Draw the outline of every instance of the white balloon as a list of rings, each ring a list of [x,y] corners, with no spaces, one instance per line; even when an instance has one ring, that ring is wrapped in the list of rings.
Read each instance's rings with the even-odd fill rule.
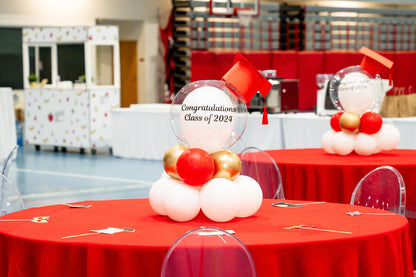
[[[346,75],[342,80],[338,88],[338,95],[341,105],[345,111],[349,112],[353,112],[361,115],[372,108],[375,104],[376,95],[374,91],[373,84],[368,76],[363,73],[359,72],[353,72]]]
[[[347,132],[341,131],[340,132],[336,132],[333,136],[332,143],[332,147],[335,153],[339,155],[347,155],[351,153],[354,149],[355,134],[345,133]]]
[[[398,128],[391,124],[387,124],[383,123],[380,130],[376,134],[372,135],[376,142],[378,148],[382,150],[390,150],[396,148],[400,141],[400,133],[398,129]]]
[[[237,186],[234,182],[224,178],[215,178],[212,179],[202,186],[200,193],[200,200],[201,208],[205,215],[210,219],[217,222],[225,222],[233,219],[238,214],[240,207],[240,196],[238,191]]]
[[[360,155],[367,156],[373,154],[376,150],[377,147],[375,139],[370,135],[364,133],[360,133],[356,136],[355,143],[355,147],[354,149],[356,153]]]
[[[174,186],[168,187],[170,188],[166,191],[165,202],[165,207],[166,213],[171,219],[179,222],[183,222],[191,220],[196,217],[200,210],[199,189],[201,187],[196,187],[187,185],[181,182],[177,181]]]
[[[380,148],[376,147],[373,153],[374,154],[376,154],[382,151]]]
[[[248,217],[252,215],[257,212],[260,207],[262,203],[263,195],[261,188],[257,181],[252,178],[248,176],[243,175],[239,175],[234,181],[237,185],[238,192],[240,196],[240,206],[239,211],[236,216],[239,217]]]
[[[332,144],[333,136],[336,132],[332,129],[324,133],[323,137],[322,135],[321,143],[324,150],[326,152],[330,154],[334,154],[335,152],[332,147]]]
[[[200,148],[210,153],[221,150],[230,137],[233,130],[235,118],[233,118],[235,113],[233,104],[229,96],[223,91],[215,87],[209,86],[204,86],[196,89],[186,96],[182,104],[180,114],[179,112],[181,128],[188,144],[193,148]],[[209,109],[208,108],[217,107],[220,110],[214,111]]]
[[[165,202],[166,192],[169,188],[170,187],[174,186],[177,181],[169,176],[164,178],[162,173],[162,177],[153,184],[149,192],[149,201],[152,208],[155,212],[161,215],[166,215],[165,206]]]
[[[167,172],[163,170],[161,177],[160,176],[161,179],[166,178],[172,178],[166,173]]]

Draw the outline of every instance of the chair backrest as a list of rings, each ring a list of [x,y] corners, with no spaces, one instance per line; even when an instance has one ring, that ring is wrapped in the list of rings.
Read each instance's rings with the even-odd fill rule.
[[[387,210],[404,215],[405,213],[406,191],[404,181],[400,173],[396,168],[389,166],[380,166],[370,172],[360,180],[356,186],[352,195],[350,205],[358,205]]]
[[[272,157],[267,153],[259,148],[253,147],[246,147],[240,154],[240,159],[242,163],[241,175],[246,175],[251,177],[257,181],[260,185],[262,189],[263,193],[263,198],[268,199],[285,199],[281,176],[280,171],[276,163]]]
[[[17,145],[12,148],[9,154],[4,161],[1,169],[0,180],[1,185],[0,206],[0,216],[7,214],[7,212],[13,208],[15,210],[19,210],[24,208],[23,199],[22,201],[21,195],[18,189],[14,183],[9,179],[8,175],[11,164],[14,158],[17,153],[18,146]],[[9,189],[13,190],[15,194],[14,199],[9,198]]]
[[[226,231],[215,227],[201,227],[190,231],[181,236],[170,248],[165,256],[162,267],[161,277],[209,277],[213,276],[220,277],[229,277],[233,276],[246,277],[256,276],[255,266],[251,255],[246,247],[237,237]]]
[[[1,174],[7,177],[10,166],[17,152],[18,147],[19,146],[15,145],[10,152],[6,158],[3,162],[3,164],[1,170]]]

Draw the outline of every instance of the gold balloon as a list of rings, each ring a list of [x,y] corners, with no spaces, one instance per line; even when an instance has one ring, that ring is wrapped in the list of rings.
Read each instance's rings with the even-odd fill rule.
[[[215,169],[213,178],[225,178],[231,180],[236,179],[239,175],[241,171],[241,161],[237,154],[229,150],[222,150],[211,154],[212,159],[213,158],[215,166]]]
[[[360,117],[358,114],[351,112],[345,112],[340,116],[339,120],[340,128],[344,131],[351,133],[355,133],[358,132],[360,124]]]
[[[188,146],[181,144],[180,145],[176,145],[169,148],[165,153],[163,159],[163,163],[164,169],[167,174],[173,178],[181,180],[180,179],[180,178],[178,174],[177,175],[176,167],[177,161],[180,155],[189,148]]]

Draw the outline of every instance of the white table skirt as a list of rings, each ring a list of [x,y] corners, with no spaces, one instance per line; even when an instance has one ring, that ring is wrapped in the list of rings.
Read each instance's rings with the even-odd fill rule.
[[[113,155],[126,158],[132,158],[158,160],[162,160],[166,150],[179,142],[172,130],[170,123],[170,112],[169,105],[166,105],[165,110],[159,106],[153,106],[153,110],[149,105],[144,105],[143,109],[125,108],[118,109],[111,111],[112,121],[112,131]]]
[[[0,88],[0,163],[4,160],[12,149],[17,143],[15,117],[14,106],[12,88]]]
[[[170,147],[181,142],[176,137],[170,124],[170,106],[166,104],[141,104],[126,108],[112,110],[112,130],[113,154],[118,157],[157,160],[162,160],[165,151]],[[241,139],[229,149],[237,153],[249,146],[254,146],[264,150],[276,149],[315,148],[321,147],[321,139],[324,133],[330,129],[330,116],[318,116],[313,113],[269,114],[269,125],[261,125],[262,114],[258,113],[251,113],[248,117],[246,130]],[[414,138],[416,134],[416,118],[384,118],[384,122],[393,124],[400,129],[401,141],[397,148],[408,149],[416,149],[416,142]]]

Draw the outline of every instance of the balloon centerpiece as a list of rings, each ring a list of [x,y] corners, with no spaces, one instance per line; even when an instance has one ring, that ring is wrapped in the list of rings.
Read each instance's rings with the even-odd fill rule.
[[[247,217],[253,215],[261,205],[263,196],[260,185],[251,177],[240,175],[241,169],[241,162],[238,155],[227,149],[239,140],[245,130],[247,122],[247,108],[246,104],[257,91],[267,95],[272,85],[242,55],[238,53],[234,61],[233,67],[225,74],[222,81],[212,80],[196,81],[185,86],[176,95],[171,106],[171,124],[174,132],[182,144],[175,145],[168,149],[163,157],[164,173],[161,178],[154,183],[149,194],[149,201],[152,208],[156,213],[167,216],[173,220],[181,222],[192,220],[202,211],[209,219],[218,222],[225,222],[237,217]]]
[[[372,110],[379,105],[378,101],[380,93],[383,93],[382,81],[378,72],[384,67],[391,69],[393,62],[366,47],[362,47],[360,51],[365,55],[361,65],[347,67],[335,74],[330,83],[330,98],[339,111],[331,117],[330,122],[331,129],[324,134],[322,138],[322,145],[324,150],[329,154],[347,155],[354,152],[360,155],[368,156],[379,152],[382,150],[390,150],[395,148],[398,144],[400,140],[400,134],[397,128],[393,125],[383,123],[381,115]]]

